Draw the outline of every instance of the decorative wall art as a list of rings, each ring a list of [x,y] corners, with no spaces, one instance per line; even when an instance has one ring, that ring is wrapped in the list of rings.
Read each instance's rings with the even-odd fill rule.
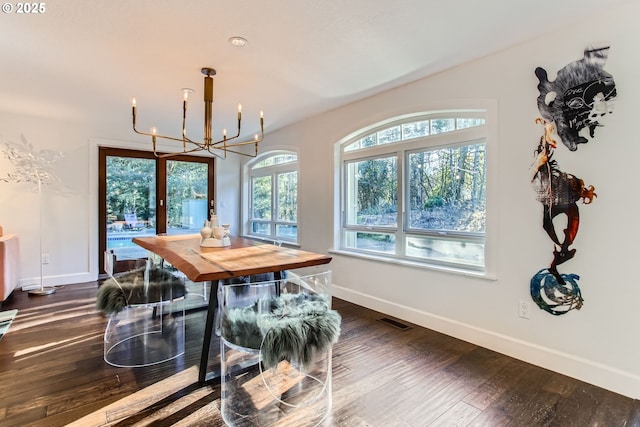
[[[600,120],[612,112],[617,94],[613,77],[603,69],[607,59],[609,46],[587,46],[582,59],[571,63],[559,70],[554,81],[549,81],[547,71],[539,66],[534,72],[539,81],[537,104],[541,116],[535,121],[542,126],[542,134],[535,152],[535,159],[531,169],[531,182],[536,193],[536,198],[543,206],[543,228],[554,244],[553,256],[550,266],[539,270],[532,278],[530,284],[531,297],[540,308],[554,315],[561,315],[583,306],[583,300],[578,283],[579,275],[559,273],[558,266],[574,258],[576,250],[572,245],[579,228],[579,214],[578,203],[591,204],[597,196],[594,185],[586,185],[582,179],[563,171],[553,157],[558,139],[572,152],[577,150],[580,144],[585,144],[594,138],[596,128],[602,125]],[[565,228],[559,233],[554,224],[566,220]]]

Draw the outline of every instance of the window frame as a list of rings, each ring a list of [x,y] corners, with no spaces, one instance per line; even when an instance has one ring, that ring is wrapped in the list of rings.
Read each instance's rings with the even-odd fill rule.
[[[451,110],[405,115],[381,122],[351,134],[337,144],[338,155],[339,191],[339,202],[337,228],[335,236],[337,252],[359,257],[372,258],[388,261],[473,274],[489,275],[492,270],[492,260],[490,255],[493,245],[489,243],[491,239],[489,233],[491,221],[488,217],[490,197],[488,189],[492,181],[489,171],[490,160],[487,154],[490,144],[490,112],[488,108],[483,109]],[[412,153],[484,143],[485,191],[485,233],[434,229],[428,230],[411,227],[409,200],[408,196],[410,175],[408,169],[409,157]],[[397,166],[397,221],[395,226],[383,225],[368,226],[353,224],[349,224],[347,216],[349,210],[347,185],[349,181],[348,171],[349,165],[355,162],[392,156],[396,158]],[[460,128],[446,132],[416,137],[357,149],[345,150],[361,139],[378,132],[391,128],[425,120],[449,119],[450,118],[484,119],[484,125]],[[484,256],[481,264],[446,261],[408,255],[407,239],[425,237],[461,242],[480,243],[484,245]],[[395,241],[393,253],[363,249],[349,244],[347,234],[368,233],[392,234]]]
[[[298,206],[299,194],[299,156],[297,152],[292,150],[279,149],[266,151],[245,165],[244,172],[246,197],[244,199],[245,207],[243,211],[243,236],[264,240],[274,241],[297,245],[299,241],[299,210]],[[297,181],[296,190],[296,221],[286,221],[278,219],[279,206],[278,177],[283,174],[295,172]],[[267,220],[253,217],[253,179],[266,176],[271,177],[271,218]],[[280,155],[290,155],[295,156],[295,160],[261,167],[256,169],[257,165],[265,160]],[[291,238],[277,235],[278,226],[296,226],[296,238]],[[269,235],[252,232],[254,223],[268,225]]]

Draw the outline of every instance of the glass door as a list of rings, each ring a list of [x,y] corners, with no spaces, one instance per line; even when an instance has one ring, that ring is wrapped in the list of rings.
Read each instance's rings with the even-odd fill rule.
[[[100,212],[105,214],[103,225],[106,233],[105,249],[114,252],[117,261],[134,260],[146,257],[146,251],[131,242],[132,237],[156,234],[157,216],[156,204],[157,186],[157,174],[155,158],[137,153],[115,153],[105,155],[105,182],[104,207]]]
[[[131,238],[161,234],[197,234],[209,215],[209,208],[214,206],[214,159],[195,156],[173,156],[169,158],[157,158],[151,152],[101,147],[99,151],[99,246],[100,254],[109,251],[115,254],[115,271],[124,270],[136,265],[138,260],[146,258],[146,251],[133,243]]]
[[[166,173],[166,233],[170,235],[198,233],[203,226],[205,220],[209,219],[209,200],[214,201],[208,197],[208,177],[209,167],[208,163],[167,159],[165,167]]]

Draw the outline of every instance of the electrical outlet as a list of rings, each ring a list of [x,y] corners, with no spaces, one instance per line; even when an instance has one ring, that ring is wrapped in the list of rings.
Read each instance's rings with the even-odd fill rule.
[[[518,303],[518,313],[519,317],[527,319],[531,318],[530,317],[530,301],[520,300]]]
[[[49,264],[50,262],[50,255],[47,253],[43,253],[42,256],[41,260],[42,264]]]

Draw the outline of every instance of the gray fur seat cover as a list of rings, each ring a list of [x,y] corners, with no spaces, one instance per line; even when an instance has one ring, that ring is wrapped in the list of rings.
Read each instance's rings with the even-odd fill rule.
[[[154,303],[184,297],[186,293],[186,288],[183,280],[165,269],[153,268],[149,269],[149,287],[145,293],[144,274],[145,268],[140,268],[117,276],[117,282],[112,278],[105,281],[100,287],[97,296],[96,307],[106,314],[118,313],[128,305]]]
[[[331,310],[325,298],[316,294],[296,293],[298,294],[284,294],[279,297],[271,297],[267,303],[270,308],[267,314],[261,314],[260,324],[265,332],[263,337],[258,321],[257,303],[249,307],[223,310],[221,322],[222,337],[234,345],[257,350],[261,349],[262,359],[266,369],[276,366],[281,360],[296,361],[306,366],[313,362],[317,354],[325,351],[337,341],[340,334],[341,315],[335,310]]]

